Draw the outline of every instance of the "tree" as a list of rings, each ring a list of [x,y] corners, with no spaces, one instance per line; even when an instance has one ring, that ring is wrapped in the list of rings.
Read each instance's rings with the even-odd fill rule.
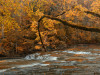
[[[42,16],[38,21],[38,23],[40,23],[41,20],[45,18],[45,17],[50,19],[59,21],[59,22],[63,23],[63,24],[73,28],[79,29],[92,32],[99,32],[100,34],[100,29],[99,28],[89,27],[81,26],[73,24],[71,24],[65,21],[58,18],[53,17],[46,15]],[[42,39],[39,28],[40,25],[38,24],[38,30],[41,42],[43,46],[43,47],[45,50],[46,51],[45,47],[43,43]],[[87,13],[86,10],[85,12]],[[90,14],[92,14],[91,12]],[[93,13],[93,15],[94,15],[94,14]]]

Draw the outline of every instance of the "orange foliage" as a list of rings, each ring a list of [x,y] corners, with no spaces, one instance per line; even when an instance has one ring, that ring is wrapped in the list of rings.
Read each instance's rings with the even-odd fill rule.
[[[44,14],[53,16],[58,18],[63,19],[71,23],[77,24],[79,25],[93,27],[93,26],[98,28],[99,26],[100,28],[100,18],[97,18],[97,17],[90,14],[83,13],[85,12],[83,11],[90,10],[99,14],[100,14],[100,0],[62,0],[22,0],[23,1],[17,0],[0,0],[0,31],[1,29],[0,36],[0,47],[5,54],[6,55],[12,53],[16,53],[23,54],[34,51],[35,50],[41,50],[42,48],[40,41],[40,39],[38,33],[38,22],[37,22],[40,18],[40,17],[44,15]],[[99,33],[95,33],[87,32],[62,25],[60,22],[53,20],[45,18],[40,22],[40,29],[42,37],[42,39],[47,49],[48,48],[50,49],[57,48],[55,49],[59,48],[66,47],[66,43],[68,45],[79,43],[100,43],[100,35]],[[66,11],[65,14],[61,15],[60,14],[64,11]],[[77,61],[82,61],[81,59],[77,59]],[[58,14],[60,16],[57,16]]]

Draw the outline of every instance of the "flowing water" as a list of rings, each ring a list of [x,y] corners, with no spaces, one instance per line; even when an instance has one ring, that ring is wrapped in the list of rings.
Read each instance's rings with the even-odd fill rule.
[[[0,60],[0,75],[100,75],[100,50],[99,46],[95,46],[95,48],[87,46],[85,47],[75,47],[64,50],[57,51],[45,52],[44,53],[40,52],[28,55],[24,58],[18,59],[12,59]]]

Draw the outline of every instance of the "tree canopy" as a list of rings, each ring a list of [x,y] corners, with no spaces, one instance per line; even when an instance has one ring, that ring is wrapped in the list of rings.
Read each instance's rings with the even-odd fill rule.
[[[76,0],[0,0],[0,31],[1,29],[0,36],[0,54],[7,55],[9,56],[12,52],[13,56],[18,55],[22,55],[43,49],[42,46],[46,49],[50,49],[50,50],[54,49],[65,48],[69,46],[74,44],[85,43],[100,43],[100,0],[80,0],[82,1]]]

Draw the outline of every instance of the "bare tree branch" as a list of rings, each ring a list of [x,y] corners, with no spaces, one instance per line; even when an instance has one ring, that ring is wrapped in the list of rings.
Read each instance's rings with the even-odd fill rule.
[[[51,16],[46,15],[42,17],[41,20],[45,17],[50,19],[58,21],[64,24],[65,25],[69,26],[70,27],[82,30],[93,32],[99,32],[100,34],[100,29],[99,28],[89,27],[81,26],[73,24],[68,23],[68,22],[55,17],[51,17]]]
[[[90,11],[82,11],[88,14],[91,14],[92,15],[100,18],[100,14]],[[77,9],[77,11],[81,11],[81,9],[77,8],[74,7],[76,6],[72,6],[72,9]]]
[[[60,14],[55,16],[56,17],[60,16],[66,13],[65,11]]]
[[[100,18],[100,14],[95,13],[90,11],[84,11],[85,13],[93,15]]]

